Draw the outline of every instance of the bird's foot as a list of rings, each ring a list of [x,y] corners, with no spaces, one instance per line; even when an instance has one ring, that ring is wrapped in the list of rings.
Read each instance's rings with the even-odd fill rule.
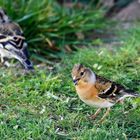
[[[94,114],[90,116],[90,120],[91,119],[95,120],[97,116],[97,115]]]
[[[101,118],[98,122],[98,124],[100,124],[104,123],[105,119],[106,118]]]
[[[103,123],[106,117],[109,113],[110,112],[110,108],[107,108],[107,110],[101,119],[100,119],[98,123],[100,124]]]
[[[96,113],[90,116],[91,119],[95,119],[100,112],[101,110],[101,108],[97,109],[97,111],[95,112]]]

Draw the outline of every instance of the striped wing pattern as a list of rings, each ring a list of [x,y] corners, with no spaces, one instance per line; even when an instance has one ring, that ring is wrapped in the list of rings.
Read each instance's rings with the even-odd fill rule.
[[[8,23],[4,23],[0,25],[0,42],[4,47],[8,44],[9,44],[14,47],[12,48],[14,49],[18,49],[16,50],[21,49],[25,46],[23,46],[25,39],[23,36],[23,33],[21,29],[18,25],[19,24],[13,23],[15,22],[12,22]],[[6,49],[8,49],[7,47]]]
[[[8,22],[10,23],[1,23],[0,26],[0,47],[5,50],[6,50],[12,54],[13,58],[15,58],[19,60],[25,68],[26,69],[33,69],[33,66],[29,59],[27,47],[27,45],[25,41],[25,39],[23,35],[23,33],[21,29],[18,24],[17,24],[13,22]],[[8,57],[7,54],[6,57]]]
[[[10,48],[4,47],[9,44],[14,47],[12,48],[14,49],[18,49],[16,50],[24,48],[23,47],[23,46],[25,39],[23,37],[15,36],[8,36],[0,34],[0,42],[3,46],[4,48],[8,50]]]
[[[121,96],[120,90],[121,91],[125,90],[124,86],[121,85],[106,79],[99,76],[97,76],[96,87],[99,91],[99,95],[97,95],[101,98],[117,99]]]

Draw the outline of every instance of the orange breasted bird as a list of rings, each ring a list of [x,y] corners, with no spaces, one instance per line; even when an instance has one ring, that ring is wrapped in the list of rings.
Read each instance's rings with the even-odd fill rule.
[[[114,82],[97,75],[89,68],[88,68],[81,64],[75,64],[72,70],[71,76],[72,74],[73,81],[75,85],[76,91],[79,97],[82,101],[88,105],[97,107],[98,108],[94,115],[92,115],[92,118],[96,118],[97,114],[98,115],[102,108],[107,108],[107,110],[101,119],[100,122],[102,122],[109,112],[111,107],[115,105],[117,103],[123,100],[124,98],[129,97],[140,97],[140,94],[137,93],[131,90],[127,89],[123,86]]]

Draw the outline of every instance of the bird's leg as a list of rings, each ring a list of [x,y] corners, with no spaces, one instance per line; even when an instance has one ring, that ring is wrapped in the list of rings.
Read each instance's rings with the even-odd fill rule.
[[[122,110],[125,115],[125,110],[123,104],[124,106],[124,100],[122,99],[123,100],[118,100],[118,104],[119,103],[122,105],[123,109]]]
[[[108,115],[110,111],[110,107],[108,108],[107,109],[107,110],[103,116],[100,120],[99,123],[102,123],[107,115]]]
[[[97,111],[90,117],[93,119],[95,119],[100,112],[101,110],[101,108],[97,109]]]

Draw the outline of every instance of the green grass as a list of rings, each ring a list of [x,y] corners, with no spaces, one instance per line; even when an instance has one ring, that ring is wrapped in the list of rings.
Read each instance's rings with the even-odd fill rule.
[[[98,124],[97,122],[103,114],[104,110],[95,121],[89,119],[89,116],[95,112],[95,108],[90,107],[84,104],[78,97],[75,91],[70,74],[72,68],[75,63],[82,63],[89,67],[98,74],[122,84],[127,87],[140,92],[140,73],[140,56],[139,29],[133,30],[130,35],[120,48],[116,49],[91,48],[81,49],[69,56],[63,58],[61,63],[54,64],[54,68],[51,72],[48,68],[36,68],[36,72],[34,75],[22,76],[16,76],[16,72],[15,69],[6,69],[2,68],[0,72],[1,81],[0,82],[0,139],[5,140],[44,140],[48,139],[53,140],[66,140],[70,139],[77,140],[117,140],[136,139],[140,138],[140,99],[127,99],[124,105],[117,105],[112,108],[112,111],[103,124]]]

